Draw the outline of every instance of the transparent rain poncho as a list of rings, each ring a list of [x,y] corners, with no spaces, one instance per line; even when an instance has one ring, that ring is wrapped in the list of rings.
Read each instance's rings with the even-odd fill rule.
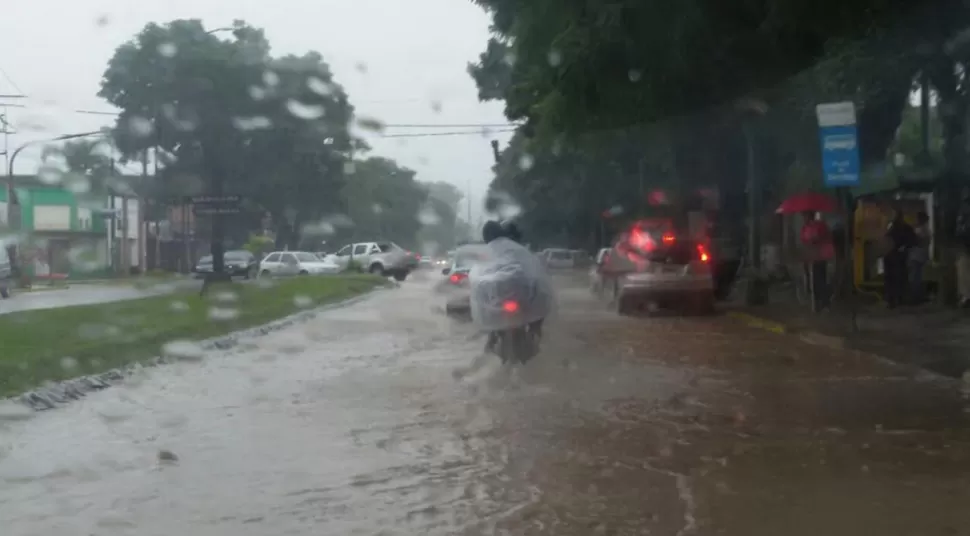
[[[474,322],[485,330],[494,331],[514,328],[543,319],[551,314],[554,304],[554,293],[550,277],[538,257],[526,248],[511,240],[500,238],[488,244],[489,256],[471,268],[469,275],[471,316]],[[509,301],[514,301],[518,306],[514,312],[508,311],[504,304]]]

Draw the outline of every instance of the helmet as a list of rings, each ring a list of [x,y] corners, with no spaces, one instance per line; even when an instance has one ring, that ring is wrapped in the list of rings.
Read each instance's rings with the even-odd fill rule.
[[[523,237],[521,232],[519,228],[514,221],[508,220],[502,222],[503,231],[504,231],[503,235],[507,238],[521,244]]]
[[[482,230],[482,238],[485,243],[489,243],[498,238],[505,236],[505,230],[503,226],[499,221],[491,220],[485,223]]]

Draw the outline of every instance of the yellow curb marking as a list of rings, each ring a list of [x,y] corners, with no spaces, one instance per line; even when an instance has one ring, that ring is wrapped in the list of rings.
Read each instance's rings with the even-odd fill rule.
[[[787,333],[787,329],[785,325],[745,313],[733,311],[730,311],[726,313],[730,317],[745,323],[750,326],[779,334]]]

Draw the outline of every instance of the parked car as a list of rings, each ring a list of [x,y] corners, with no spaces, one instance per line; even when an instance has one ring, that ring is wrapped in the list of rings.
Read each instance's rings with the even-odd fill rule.
[[[417,268],[421,256],[410,252],[391,242],[366,242],[356,243],[345,246],[332,255],[328,255],[325,259],[345,269],[349,264],[351,259],[369,273],[379,274],[393,277],[398,281],[404,281],[412,270]]]
[[[258,272],[258,262],[255,256],[251,252],[244,250],[234,250],[224,252],[224,260],[225,270],[232,276],[240,276],[248,279],[256,276]],[[210,254],[200,258],[193,270],[197,276],[203,276],[212,273],[213,269],[213,258]]]
[[[559,249],[554,248],[544,250],[540,253],[540,257],[549,269],[571,269],[575,267],[575,257],[573,251],[566,249]]]
[[[476,263],[487,259],[488,251],[484,244],[467,244],[458,248],[455,252],[450,266],[443,268],[441,274],[446,277],[438,284],[438,289],[446,293],[445,311],[450,316],[464,318],[470,316],[470,291],[468,277],[470,270]]]
[[[341,272],[341,267],[333,262],[321,259],[313,253],[300,251],[284,251],[269,253],[260,263],[260,276],[282,276],[305,275],[334,274]]]
[[[706,244],[690,237],[666,233],[658,234],[643,230],[634,229],[605,254],[601,272],[604,284],[609,292],[617,311],[621,314],[627,314],[646,305],[652,310],[661,307],[690,308],[700,312],[711,312],[714,308],[714,280],[712,274],[712,260]]]

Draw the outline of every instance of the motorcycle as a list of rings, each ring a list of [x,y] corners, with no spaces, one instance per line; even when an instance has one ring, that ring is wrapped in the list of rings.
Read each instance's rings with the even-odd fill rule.
[[[490,332],[487,349],[498,356],[503,364],[510,363],[526,364],[532,357],[538,354],[541,335],[542,319],[536,321],[525,323],[517,326]],[[516,315],[519,311],[519,305],[517,301],[511,300],[505,300],[502,305],[503,312],[510,316]]]
[[[542,322],[551,314],[554,302],[552,283],[538,258],[528,250],[513,241],[505,240],[491,243],[492,258],[473,267],[469,274],[470,306],[472,321],[488,334],[487,352],[495,354],[505,363],[526,363],[538,353]]]

